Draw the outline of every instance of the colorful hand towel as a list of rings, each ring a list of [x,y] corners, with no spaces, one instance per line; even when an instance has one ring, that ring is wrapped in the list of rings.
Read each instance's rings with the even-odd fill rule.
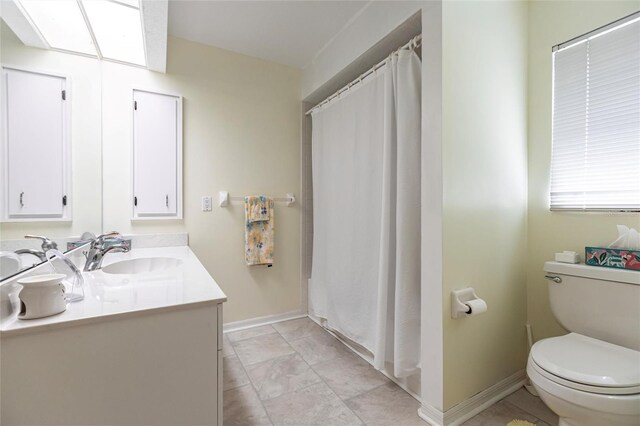
[[[245,203],[249,203],[249,211],[248,222],[257,222],[268,221],[270,218],[270,204],[273,201],[269,198],[264,196],[250,196],[245,198]]]
[[[273,263],[274,239],[274,218],[273,199],[262,196],[247,196],[245,199],[245,258],[247,265],[251,266],[258,265],[266,265],[271,266]]]

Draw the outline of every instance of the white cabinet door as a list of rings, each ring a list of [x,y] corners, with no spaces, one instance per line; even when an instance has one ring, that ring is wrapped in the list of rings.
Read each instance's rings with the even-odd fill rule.
[[[181,205],[182,167],[182,127],[181,98],[177,96],[134,90],[133,174],[134,218],[164,218],[169,217],[180,218],[182,211]]]
[[[4,142],[3,181],[3,220],[24,219],[70,218],[70,212],[67,205],[68,175],[70,166],[67,157],[69,148],[66,121],[66,79],[62,77],[6,68],[2,70],[5,84],[4,108],[5,138]]]

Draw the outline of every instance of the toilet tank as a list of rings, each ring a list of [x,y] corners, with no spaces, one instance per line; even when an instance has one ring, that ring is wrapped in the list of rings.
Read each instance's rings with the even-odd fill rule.
[[[589,266],[582,264],[570,264],[555,262],[546,262],[544,266],[545,276],[548,281],[550,303],[553,314],[560,324],[567,330],[636,350],[640,350],[640,272],[628,270]]]

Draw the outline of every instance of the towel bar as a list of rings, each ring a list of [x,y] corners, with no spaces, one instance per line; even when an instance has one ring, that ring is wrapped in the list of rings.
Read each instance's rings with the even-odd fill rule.
[[[231,197],[228,191],[219,191],[219,207],[227,207],[231,201],[240,201],[244,202],[245,196],[239,197],[241,196]],[[287,207],[291,207],[295,203],[296,199],[294,193],[287,193],[285,197],[270,197],[276,202],[285,202]]]

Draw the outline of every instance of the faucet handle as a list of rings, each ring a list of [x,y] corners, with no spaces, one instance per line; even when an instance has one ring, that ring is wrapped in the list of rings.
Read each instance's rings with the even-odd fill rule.
[[[117,231],[111,231],[100,235],[94,239],[92,243],[92,247],[96,247],[103,244],[105,239],[112,237],[117,237],[121,236],[119,232]]]
[[[111,237],[119,236],[121,234],[117,231],[111,231],[100,235],[95,239],[103,239]]]
[[[95,238],[95,240],[99,240],[102,241],[108,238],[115,237],[121,237],[121,234],[117,231],[111,231],[106,233],[105,233]]]
[[[46,236],[42,236],[32,235],[29,234],[24,236],[24,238],[29,239],[38,239],[42,241],[41,247],[42,247],[43,252],[45,252],[51,249],[57,249],[57,243],[56,243],[47,237]]]

